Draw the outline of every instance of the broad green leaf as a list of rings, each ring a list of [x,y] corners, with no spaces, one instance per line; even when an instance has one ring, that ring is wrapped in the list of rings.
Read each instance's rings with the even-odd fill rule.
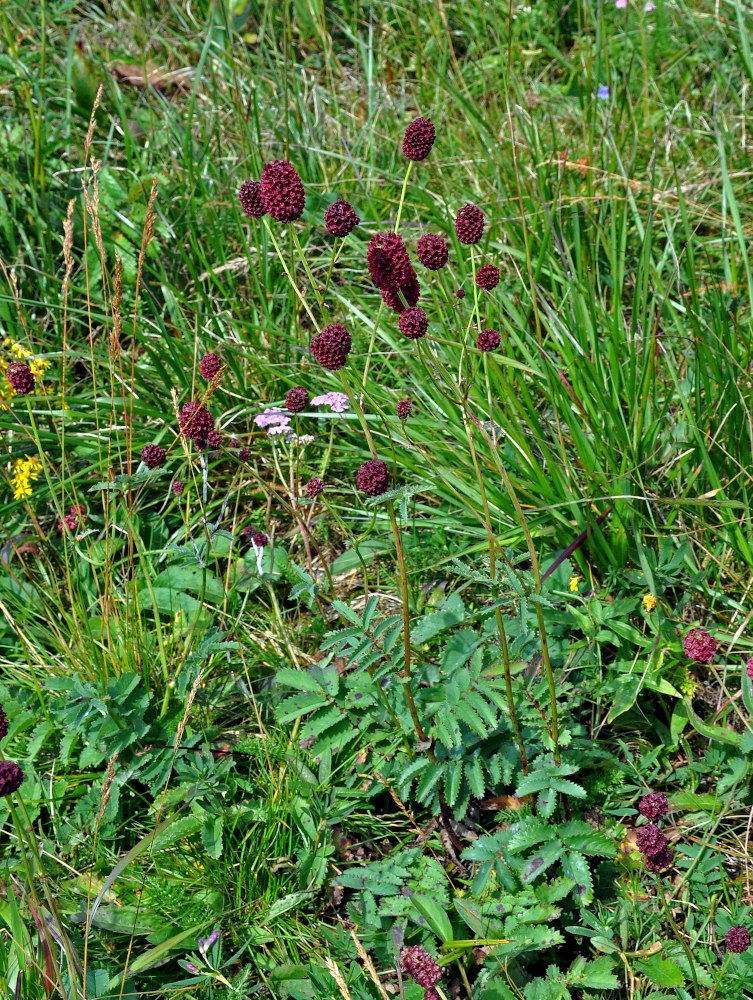
[[[669,987],[682,987],[685,983],[685,975],[678,965],[671,959],[662,955],[662,953],[658,953],[647,959],[637,961],[635,967],[638,973],[646,976],[653,984],[662,988]]]
[[[219,859],[222,853],[223,835],[223,816],[219,814],[212,816],[207,816],[202,825],[201,830],[201,835],[203,844],[209,856],[216,860]]]
[[[438,903],[427,897],[416,894],[411,899],[412,905],[424,919],[429,928],[444,942],[452,940],[453,936],[452,925],[443,907]]]

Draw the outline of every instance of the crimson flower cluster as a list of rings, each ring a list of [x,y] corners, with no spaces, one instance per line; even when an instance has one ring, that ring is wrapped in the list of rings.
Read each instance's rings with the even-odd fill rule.
[[[83,524],[86,517],[86,510],[83,505],[74,503],[70,507],[70,513],[64,516],[58,523],[58,527],[61,532],[65,532],[66,530],[75,531],[78,526]]]
[[[744,926],[732,926],[725,935],[725,943],[728,951],[735,953],[743,953],[750,947],[751,939],[749,931]]]
[[[674,854],[665,835],[653,821],[659,821],[667,814],[669,807],[666,797],[660,793],[650,793],[641,799],[638,807],[641,814],[652,821],[638,830],[636,845],[639,851],[644,857],[647,869],[656,873],[665,872],[673,863]]]
[[[412,307],[404,310],[400,316],[398,323],[401,332],[408,338],[412,340],[422,338],[427,333],[428,327],[428,318],[424,310],[419,307]]]
[[[399,418],[404,421],[409,417],[412,411],[413,404],[411,399],[402,399],[396,405],[396,411]]]
[[[6,378],[17,395],[24,395],[29,394],[34,391],[35,385],[35,378],[28,364],[24,362],[18,361],[7,364],[6,373]]]
[[[422,161],[429,155],[435,140],[435,126],[429,118],[419,117],[409,123],[405,131],[402,147],[404,155],[409,159],[415,161]]]
[[[166,451],[162,446],[154,444],[145,446],[142,450],[141,455],[141,459],[149,469],[157,469],[164,465],[166,458]]]
[[[389,471],[386,463],[378,459],[370,459],[361,465],[356,475],[356,485],[363,492],[369,496],[380,496],[389,489]]]
[[[478,287],[484,290],[489,291],[496,287],[500,279],[500,271],[495,265],[489,264],[479,268],[476,277],[476,283]]]
[[[712,661],[715,655],[717,648],[717,640],[702,628],[692,628],[682,640],[682,644],[685,652],[689,658],[699,663],[707,663]]]
[[[23,781],[23,773],[19,765],[14,762],[8,761],[0,761],[0,797],[12,794],[19,788]],[[0,705],[0,739],[4,739],[8,732],[8,721],[2,705]]]
[[[325,227],[332,236],[344,238],[360,223],[360,217],[350,203],[342,198],[327,207],[324,216]]]
[[[340,323],[326,325],[319,334],[311,340],[311,351],[315,359],[327,370],[334,371],[341,369],[345,365],[352,346],[351,337],[346,327]]]
[[[435,988],[443,974],[440,967],[422,945],[416,945],[403,948],[400,954],[401,970],[426,990],[424,1000],[432,1000],[439,995]]]
[[[417,256],[422,265],[431,270],[439,270],[447,264],[449,256],[449,249],[446,241],[440,234],[426,234],[417,241]]]
[[[189,401],[184,404],[179,413],[179,425],[184,437],[195,442],[199,450],[204,450],[208,442],[208,437],[214,426],[214,419],[204,405],[196,401]]]
[[[289,412],[294,413],[298,413],[304,410],[308,404],[309,400],[309,394],[305,387],[301,386],[297,386],[290,389],[286,395],[285,405]]]
[[[223,364],[220,356],[215,353],[211,352],[206,354],[201,358],[200,365],[200,372],[203,378],[207,381],[211,381],[221,369]]]
[[[401,237],[394,233],[376,233],[370,241],[367,250],[367,264],[372,280],[381,293],[384,303],[398,313],[402,313],[406,307],[415,306],[420,294],[420,286],[406,247]]]
[[[265,209],[278,222],[287,223],[297,220],[302,216],[305,204],[305,191],[300,177],[295,167],[288,160],[276,160],[264,165],[261,175],[261,193]]]
[[[308,481],[306,485],[306,492],[308,497],[313,500],[323,492],[324,484],[320,478],[314,477]]]

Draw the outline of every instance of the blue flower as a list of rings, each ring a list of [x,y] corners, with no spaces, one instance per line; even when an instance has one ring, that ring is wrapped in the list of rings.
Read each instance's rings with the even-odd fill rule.
[[[597,97],[601,100],[608,100],[610,95],[610,89],[608,85],[601,85],[597,91]]]

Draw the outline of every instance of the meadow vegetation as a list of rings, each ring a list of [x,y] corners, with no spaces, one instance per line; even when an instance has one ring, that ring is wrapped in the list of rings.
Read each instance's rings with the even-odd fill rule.
[[[733,1000],[750,996],[753,732],[751,307],[753,10],[741,0],[540,0],[536,3],[198,0],[8,3],[0,9],[0,504],[0,996],[7,999],[142,997],[404,1000]]]

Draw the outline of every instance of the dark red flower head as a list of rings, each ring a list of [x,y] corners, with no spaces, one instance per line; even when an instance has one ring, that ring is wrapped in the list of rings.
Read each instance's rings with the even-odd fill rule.
[[[716,640],[707,632],[700,628],[694,628],[689,631],[682,641],[683,647],[688,657],[697,662],[702,663],[712,662],[718,646]]]
[[[743,953],[750,947],[751,939],[749,931],[744,926],[732,926],[725,935],[725,943],[728,950],[734,953]]]
[[[207,435],[207,447],[218,448],[222,445],[223,437],[221,433],[215,429],[211,429]]]
[[[35,379],[28,364],[19,361],[8,363],[6,370],[6,378],[17,395],[25,395],[33,392],[35,385]]]
[[[262,185],[260,181],[248,180],[242,184],[239,193],[239,199],[243,210],[246,215],[253,218],[262,218],[266,213],[262,191]]]
[[[645,855],[651,855],[664,848],[668,845],[668,841],[658,826],[652,824],[648,824],[639,828],[636,837],[636,844],[638,851]]]
[[[306,487],[307,496],[311,499],[313,499],[322,493],[324,488],[324,484],[322,480],[316,477],[314,477],[307,482]]]
[[[411,278],[415,278],[415,272],[403,240],[398,234],[390,233],[377,233],[371,238],[367,250],[367,263],[371,277],[374,283],[380,290],[393,289],[407,284]]]
[[[406,337],[413,340],[421,338],[426,334],[428,327],[428,318],[424,310],[419,307],[412,307],[404,310],[400,316],[398,324],[401,331]]]
[[[352,346],[351,337],[346,327],[340,323],[333,323],[323,328],[320,334],[314,337],[311,342],[311,352],[315,359],[325,368],[331,371],[339,370],[346,364],[347,358]]]
[[[669,810],[668,800],[664,794],[657,792],[652,792],[643,797],[638,804],[639,812],[650,821],[653,822],[660,820],[666,815]]]
[[[459,241],[467,245],[479,243],[483,235],[484,223],[484,215],[476,205],[466,204],[457,214],[455,222],[456,233]]]
[[[409,123],[405,132],[402,147],[404,155],[409,159],[415,161],[425,160],[432,148],[435,140],[435,126],[429,118],[418,117]]]
[[[674,859],[674,851],[667,845],[661,848],[652,854],[645,856],[645,863],[647,868],[651,871],[658,873],[665,871],[672,866]]]
[[[6,736],[8,732],[8,722],[6,714],[4,712],[2,705],[0,705],[0,740]]]
[[[351,204],[344,199],[340,199],[328,206],[324,215],[325,227],[331,235],[342,238],[347,236],[360,222],[360,218]]]
[[[426,234],[419,239],[417,245],[417,255],[420,263],[430,270],[439,270],[447,264],[449,255],[448,244],[440,234]]]
[[[261,176],[261,186],[264,205],[268,213],[279,222],[286,223],[299,219],[303,213],[305,202],[304,187],[296,169],[289,161],[280,160],[265,164]]]
[[[251,456],[251,452],[249,448],[245,447],[240,449],[238,453],[238,457],[241,462],[247,462]]]
[[[184,437],[194,441],[199,449],[203,450],[206,446],[208,435],[214,426],[214,419],[204,405],[196,401],[189,401],[184,404],[179,413],[179,424]]]
[[[147,445],[142,450],[141,455],[141,459],[149,469],[156,469],[161,467],[166,462],[166,451],[161,445]]]
[[[433,988],[442,979],[442,970],[422,945],[417,945],[403,948],[400,955],[402,971],[413,978],[417,984],[426,988]]]
[[[223,365],[222,360],[216,353],[211,352],[204,355],[200,362],[200,372],[204,380],[211,381],[214,377],[221,369]]]
[[[409,399],[399,400],[396,406],[396,411],[399,418],[404,421],[410,416],[413,406],[412,400]]]
[[[172,485],[172,490],[173,494],[177,497],[181,496],[184,491],[184,483],[180,480],[176,479]]]
[[[402,285],[395,289],[391,288],[385,288],[381,290],[381,295],[385,304],[396,312],[402,314],[404,310],[415,306],[420,296],[420,285],[414,274],[405,285]]]
[[[458,288],[455,294],[458,299],[462,299],[465,297],[466,293],[464,289],[462,288]]]
[[[500,273],[498,268],[494,265],[488,264],[479,268],[476,277],[476,283],[479,288],[489,291],[496,287],[500,279]]]
[[[389,471],[386,463],[378,459],[370,459],[362,464],[356,475],[356,484],[360,490],[370,496],[378,496],[386,492],[389,488]]]
[[[7,796],[18,790],[23,781],[23,772],[17,763],[4,760],[0,762],[0,797]]]
[[[262,548],[268,545],[269,539],[265,532],[258,531],[253,534],[252,539],[253,542],[257,547]]]
[[[297,413],[303,411],[309,403],[309,395],[307,390],[302,386],[297,386],[290,389],[286,395],[285,404],[288,411],[292,413]]]
[[[496,350],[499,346],[501,341],[499,333],[493,329],[482,329],[477,338],[477,348],[482,351],[489,352]]]

